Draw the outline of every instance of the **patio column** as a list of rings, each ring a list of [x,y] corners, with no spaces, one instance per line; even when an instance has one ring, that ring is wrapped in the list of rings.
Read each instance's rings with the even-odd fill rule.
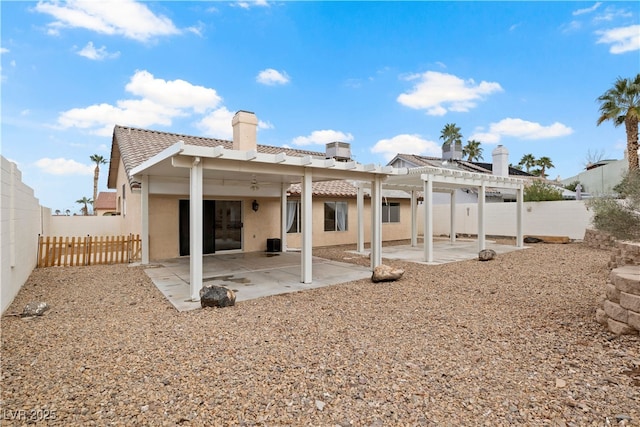
[[[486,187],[484,181],[478,189],[478,251],[484,250],[486,246],[485,241],[485,215],[484,213],[485,203]]]
[[[424,241],[423,245],[424,249],[424,262],[433,262],[433,188],[433,183],[428,176],[423,176],[423,181],[424,207]]]
[[[375,175],[373,182],[372,180],[371,199],[371,268],[373,269],[382,264],[381,249],[382,245],[381,226],[381,210],[382,206],[381,185],[381,179],[379,175]]]
[[[145,265],[149,264],[149,179],[148,175],[141,176],[141,222],[142,220],[141,229],[141,264]]]
[[[417,244],[417,193],[414,189],[411,192],[411,200],[410,204],[411,214],[411,246],[416,248]]]
[[[516,192],[517,198],[517,226],[516,247],[524,247],[523,240],[523,196],[524,186],[520,185]]]
[[[452,190],[450,193],[450,244],[454,244],[456,240],[456,190]]]
[[[359,184],[357,187],[357,236],[357,250],[360,254],[364,252],[364,188]]]
[[[202,273],[203,239],[203,166],[200,157],[195,157],[190,168],[190,266],[190,293],[192,301],[200,301],[199,291],[202,287],[203,271]]]
[[[281,187],[281,238],[281,251],[286,253],[287,249],[287,219],[288,215],[287,208],[287,194],[288,184],[282,182]]]
[[[307,284],[312,283],[312,234],[313,230],[312,225],[312,173],[311,169],[306,168],[304,174],[301,185],[301,200],[302,204],[301,208],[302,224],[301,266],[301,282]]]

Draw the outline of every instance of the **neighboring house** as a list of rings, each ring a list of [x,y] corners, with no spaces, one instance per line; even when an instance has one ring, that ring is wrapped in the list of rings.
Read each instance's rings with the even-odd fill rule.
[[[117,214],[116,206],[116,202],[117,192],[99,192],[96,200],[94,203],[94,209],[95,215],[100,216],[109,216]]]
[[[462,152],[459,146],[449,146],[445,143],[443,147],[443,156],[439,158],[408,154],[398,154],[387,164],[397,168],[417,168],[427,166],[507,177],[537,179],[533,174],[509,166],[508,151],[505,146],[499,145],[492,151],[493,163],[462,161]],[[486,188],[486,202],[503,202],[516,200],[516,193],[508,189]],[[471,188],[457,189],[456,198],[459,203],[476,203],[478,198],[477,190]],[[449,203],[449,194],[435,193],[434,198],[434,204],[440,204]]]
[[[592,195],[606,195],[614,193],[613,188],[622,181],[624,175],[628,169],[628,161],[626,158],[622,160],[603,160],[589,165],[585,170],[574,176],[561,180],[562,185],[566,185],[579,182],[583,193],[588,193]]]

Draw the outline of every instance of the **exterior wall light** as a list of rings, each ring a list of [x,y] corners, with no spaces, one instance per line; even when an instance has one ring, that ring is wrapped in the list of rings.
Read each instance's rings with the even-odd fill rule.
[[[253,200],[252,204],[251,207],[252,205],[252,210],[255,212],[257,212],[259,208],[259,202],[258,204],[257,200]]]

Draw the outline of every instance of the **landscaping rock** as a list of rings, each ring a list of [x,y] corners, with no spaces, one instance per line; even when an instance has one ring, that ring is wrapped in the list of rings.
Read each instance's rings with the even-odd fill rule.
[[[375,267],[371,279],[373,283],[384,282],[395,281],[401,278],[404,273],[404,269],[395,268],[385,265],[380,265]]]
[[[46,302],[30,302],[25,306],[21,315],[23,317],[41,316],[50,308]]]
[[[226,307],[235,305],[236,298],[235,293],[231,290],[224,287],[213,285],[206,285],[200,291],[200,297],[201,307]]]
[[[496,253],[494,250],[490,249],[484,249],[479,252],[479,253],[478,257],[479,261],[488,261],[493,259],[496,257]]]
[[[523,240],[524,243],[529,243],[527,244],[536,243],[542,243],[543,241],[544,240],[534,237],[526,236]]]

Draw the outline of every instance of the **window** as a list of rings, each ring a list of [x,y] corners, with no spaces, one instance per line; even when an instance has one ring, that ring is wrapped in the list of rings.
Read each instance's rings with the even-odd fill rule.
[[[396,202],[391,202],[387,203],[383,202],[382,209],[382,223],[400,223],[400,203]]]
[[[301,228],[300,201],[287,201],[287,233],[301,233]]]
[[[348,206],[347,202],[324,202],[324,231],[346,231],[348,222]]]

